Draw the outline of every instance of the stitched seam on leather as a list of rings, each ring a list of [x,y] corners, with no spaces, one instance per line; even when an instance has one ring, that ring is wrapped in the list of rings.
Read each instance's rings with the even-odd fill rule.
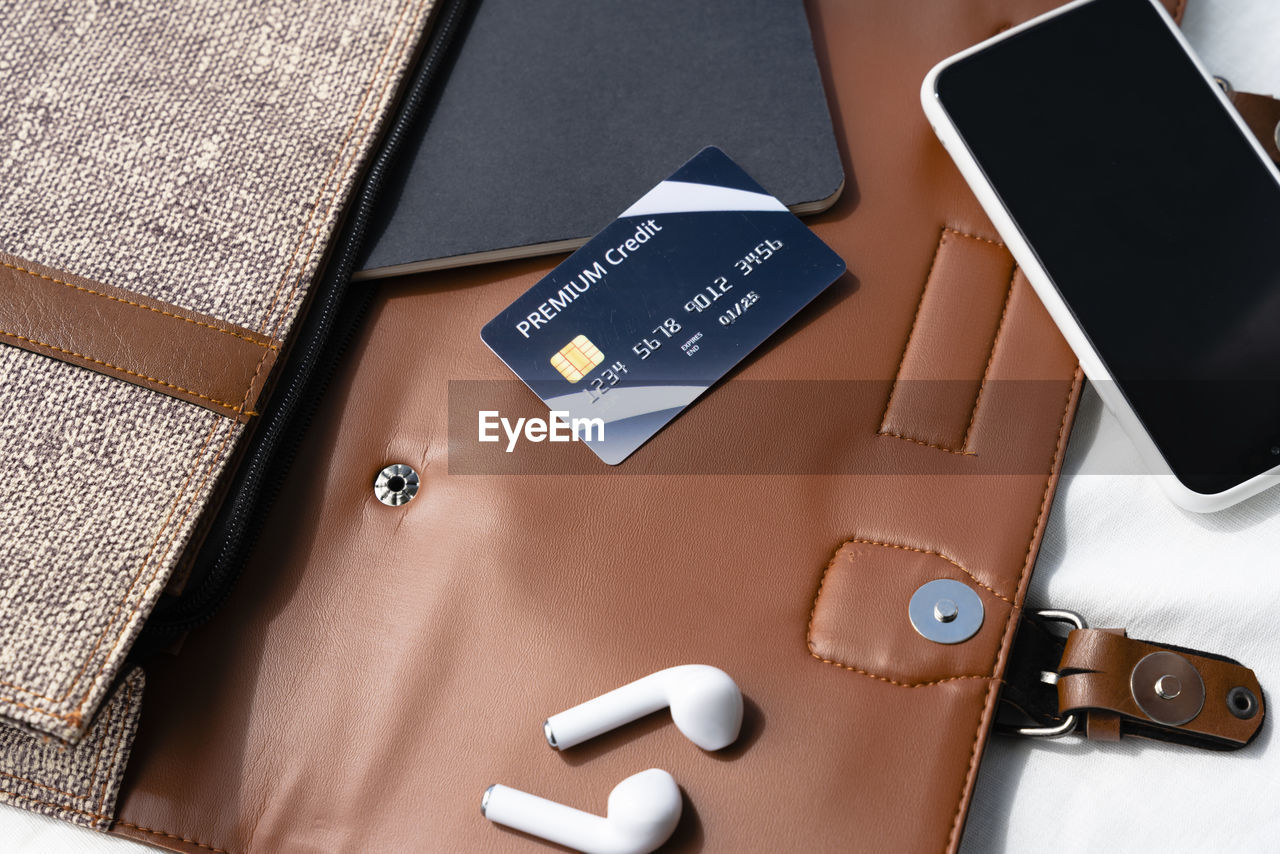
[[[937,551],[860,538],[852,538],[841,544],[823,572],[810,612],[806,635],[806,643],[812,657],[823,663],[835,666],[897,687],[912,688],[923,687],[961,680],[978,679],[993,679],[993,675],[981,674],[960,675],[919,682],[903,682],[838,661],[824,657],[815,650],[812,635],[816,611],[824,589],[826,577],[834,565],[840,549],[849,544],[865,544],[929,555],[943,559],[955,566],[967,575],[977,584],[1012,606],[1012,601],[978,579],[967,569],[951,558]]]
[[[961,821],[965,794],[978,758],[978,747],[982,733],[985,729],[984,724],[987,716],[984,711],[980,716],[980,724],[976,731],[970,748],[968,770],[960,791],[960,797],[944,851],[947,852],[952,850]],[[991,702],[993,693],[999,684],[998,680],[993,679],[984,695],[980,709],[985,711]]]
[[[968,451],[963,449],[954,449],[891,431],[882,430],[877,432],[878,436],[890,437],[926,447],[946,452],[954,455],[973,456],[978,456],[975,452]]]
[[[206,328],[273,350],[280,349],[277,345],[259,340],[222,327],[206,323],[140,303],[103,293],[16,265],[0,261],[0,266],[38,278],[56,283],[67,287],[109,300],[138,308]]]
[[[984,674],[969,674],[942,678],[935,680],[911,683],[900,682],[887,677],[866,671],[859,668],[823,657],[810,649],[811,656],[823,663],[827,664],[898,687],[909,688],[926,687],[961,680],[992,680],[993,676]]]
[[[279,315],[271,331],[272,338],[283,325],[304,277],[307,266],[320,239],[321,229],[317,228],[314,232],[305,258],[300,266]],[[375,112],[364,125],[339,178],[333,192],[330,196],[321,223],[327,218],[337,202],[338,190],[347,178],[359,158],[360,148],[372,128]],[[407,37],[401,44],[392,66],[399,65],[412,39]],[[381,101],[390,86],[393,76],[388,75],[374,101],[375,104]],[[435,0],[424,0],[415,7],[415,11],[420,11]],[[269,313],[263,323],[270,319]]]
[[[0,330],[0,335],[17,339],[39,347],[75,357],[130,376],[200,398],[223,408],[229,409],[237,414],[241,414],[245,400],[239,406],[166,381],[141,373],[77,352],[8,331]]]
[[[966,450],[970,432],[981,396],[981,385],[972,410],[961,447],[957,449],[888,430],[886,425],[903,367],[913,339],[938,259],[949,235],[976,240],[1006,250],[1005,245],[997,241],[977,235],[960,231],[949,226],[943,226],[913,318],[911,326],[896,371],[877,435],[895,438],[922,446],[958,455],[977,456],[974,452]],[[1004,322],[1003,311],[996,335],[997,342]],[[994,355],[995,341],[991,348]],[[989,356],[987,368],[991,367]],[[1018,272],[1015,266],[1014,275]],[[1006,311],[1008,301],[1006,296]],[[986,375],[984,370],[984,385]]]
[[[1009,309],[1014,291],[1014,287],[1019,268],[1015,265],[1011,275],[996,333],[984,369],[980,386],[966,428],[961,446],[967,450],[975,422],[977,413],[985,391],[996,352],[1005,328]]]
[[[189,838],[166,832],[138,825],[122,820],[118,820],[114,823],[145,833],[194,845],[217,854],[231,854],[227,850]]]
[[[171,521],[180,500],[197,469],[217,430],[218,422],[214,422],[181,485],[177,491],[158,532],[143,562],[111,619],[113,621],[132,591],[142,573],[145,569],[161,537]],[[35,692],[22,686],[2,680],[0,684],[31,694],[36,697],[55,703],[61,702],[69,696],[97,650],[99,645],[95,645],[72,685],[62,697],[56,698]],[[1,701],[60,720],[71,721],[79,716],[75,714],[60,714],[27,704],[8,697],[0,697]],[[98,643],[106,636],[105,630]]]
[[[194,459],[192,467],[185,480],[183,488],[179,490],[171,506],[165,521],[159,530],[147,556],[121,602],[117,607],[116,612],[108,622],[108,627],[99,638],[94,648],[63,696],[56,699],[35,692],[23,686],[1,680],[0,683],[47,701],[56,703],[61,702],[71,695],[75,690],[114,621],[136,585],[137,581],[145,571],[151,555],[154,551],[165,531],[182,495],[187,483],[191,480],[216,430],[216,423]],[[404,13],[413,5],[412,0],[408,0],[402,8],[393,27],[391,35],[379,59],[374,73],[371,78],[338,152],[333,164],[330,168],[330,176],[341,161],[345,150],[345,146],[363,116],[364,106],[369,94],[376,84],[386,57],[400,35],[400,25],[404,17]],[[64,721],[78,723],[81,717],[80,712],[92,692],[92,685],[74,711],[68,714],[61,714],[20,702],[13,698],[0,696],[0,702],[6,703]],[[300,236],[294,254],[294,258],[301,246],[319,203],[328,191],[328,186],[322,186],[303,232]],[[235,422],[230,422],[227,433],[220,448],[205,473],[204,480],[219,461],[234,428]],[[269,352],[264,354],[250,383],[240,407],[244,408],[255,382],[269,356]],[[104,659],[94,679],[104,670],[107,663],[124,636],[126,630],[122,627],[113,646]],[[166,547],[166,555],[191,508],[190,504],[182,519],[174,530]],[[286,279],[283,275],[281,280],[277,287],[271,308],[273,308]],[[144,596],[139,599],[129,617],[125,621],[124,626],[127,627],[128,621],[140,605]],[[418,7],[426,6],[432,0],[422,0]],[[403,56],[404,44],[399,53]],[[269,311],[263,323],[270,317]],[[413,34],[409,30],[409,38]],[[200,491],[197,487],[196,494]]]
[[[384,48],[375,66],[374,73],[357,106],[356,114],[339,144],[338,151],[319,188],[287,264],[275,289],[271,302],[258,325],[258,331],[263,331],[275,310],[282,290],[292,271],[295,262],[322,202],[330,190],[330,181],[344,158],[347,146],[363,114],[374,85],[381,74],[383,65],[397,37],[405,14],[412,5],[412,0],[408,0],[402,5],[392,30],[392,36]],[[305,271],[305,260],[301,269]]]
[[[1081,368],[1077,365],[1064,405],[1056,442],[1049,464],[1049,470],[1039,510],[1031,531],[1022,567],[1015,590],[1020,591],[1033,563],[1032,554],[1036,541],[1036,536],[1048,507],[1051,490],[1065,439],[1067,421],[1082,377]],[[998,683],[994,679],[983,700],[978,727],[975,733],[967,772],[960,789],[956,810],[944,852],[950,851],[956,843],[964,810],[965,793],[969,790],[978,766],[978,744],[991,716],[995,712],[991,702],[991,693]],[[992,668],[994,675],[1011,637],[1011,630],[1021,612],[1021,605],[1015,605],[1008,615]]]
[[[908,546],[860,538],[852,538],[844,542],[841,547],[850,544],[861,544],[878,546],[937,557],[951,564],[966,574],[978,585],[998,598],[1011,605],[1013,604],[1013,599],[1001,593],[979,579],[969,570],[957,561],[945,554],[935,550]]]
[[[931,282],[934,270],[942,248],[951,229],[944,225],[935,249],[913,317],[906,341],[895,372],[894,379],[882,418],[880,430],[880,434],[885,434],[886,429],[885,425],[898,385],[898,381],[917,326],[920,313]]]

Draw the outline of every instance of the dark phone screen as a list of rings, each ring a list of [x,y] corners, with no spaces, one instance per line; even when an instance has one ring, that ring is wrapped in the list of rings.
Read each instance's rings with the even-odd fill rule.
[[[1216,493],[1280,464],[1280,186],[1148,0],[1095,0],[954,63],[938,74],[937,96],[1020,230],[1176,475],[1194,491]]]

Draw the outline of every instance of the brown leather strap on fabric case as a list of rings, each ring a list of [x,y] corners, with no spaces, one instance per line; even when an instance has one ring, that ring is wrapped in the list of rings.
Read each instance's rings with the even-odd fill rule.
[[[74,364],[196,404],[241,421],[248,421],[278,353],[279,345],[266,336],[150,298],[0,253],[0,342]]]
[[[1280,100],[1269,96],[1242,92],[1232,92],[1229,97],[1242,117],[1273,161],[1280,163]]]

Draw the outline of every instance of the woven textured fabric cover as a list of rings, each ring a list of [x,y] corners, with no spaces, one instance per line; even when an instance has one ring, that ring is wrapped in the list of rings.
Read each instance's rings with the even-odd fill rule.
[[[0,3],[0,238],[1,251],[280,339],[286,338],[389,115],[427,25],[433,0],[277,0],[259,3],[213,0],[79,4],[9,0]],[[139,628],[181,556],[245,429],[234,418],[32,352],[0,345],[0,719],[74,741],[85,733]]]
[[[0,802],[9,804],[98,830],[105,830],[109,826],[140,715],[145,676],[140,668],[133,668],[116,686],[83,739],[71,747],[50,737],[21,731],[10,727],[0,728],[0,785]]]

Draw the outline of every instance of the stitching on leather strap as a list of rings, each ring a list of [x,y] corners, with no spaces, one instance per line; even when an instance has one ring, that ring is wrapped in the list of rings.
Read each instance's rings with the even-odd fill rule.
[[[895,372],[893,381],[877,435],[894,438],[925,447],[957,455],[978,456],[975,452],[967,450],[968,442],[996,345],[1001,335],[1017,269],[1015,264],[1004,306],[983,377],[960,448],[954,448],[901,434],[887,429],[886,425],[905,361],[917,328],[919,319],[939,257],[949,235],[979,241],[1004,250],[1006,246],[1001,242],[950,227],[943,226],[916,308],[905,344]]]
[[[886,432],[885,426],[898,384],[898,378],[901,373],[911,341],[914,336],[918,321],[941,250],[946,241],[947,235],[953,230],[944,226],[935,249],[913,317],[911,325],[898,363],[894,375],[894,379],[881,421],[881,426],[878,432],[884,435],[895,435]]]
[[[982,399],[987,386],[990,372],[999,343],[1006,327],[1006,322],[1014,291],[1019,268],[1015,265],[1012,272],[997,329],[985,367],[980,385],[961,444],[961,449],[967,449]]]
[[[13,264],[0,261],[0,266],[38,278],[49,281],[89,294],[126,305],[138,308],[219,332],[271,350],[279,350],[278,345],[262,341],[219,326],[200,321],[140,303],[103,293]]]
[[[243,408],[253,387],[253,381],[251,381],[245,397],[239,405],[220,400],[190,389],[113,364],[87,355],[5,330],[0,330],[0,334],[46,349],[81,359],[124,374],[169,388],[182,393],[189,394],[231,411],[235,414],[257,415],[253,412],[244,412]],[[258,377],[255,371],[254,380]]]
[[[894,432],[885,430],[881,430],[875,435],[894,438],[922,446],[946,452],[954,455],[971,456],[978,456],[976,452],[968,451],[964,449],[954,449]]]

